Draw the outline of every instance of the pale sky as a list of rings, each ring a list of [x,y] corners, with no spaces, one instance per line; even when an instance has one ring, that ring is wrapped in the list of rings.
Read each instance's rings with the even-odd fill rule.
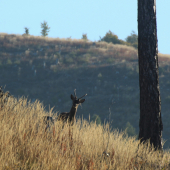
[[[125,40],[126,37],[131,34],[133,29],[137,34],[137,0],[0,0],[0,32],[11,34],[24,34],[24,27],[28,27],[31,35],[37,36],[41,36],[41,23],[45,20],[50,28],[49,37],[67,38],[71,36],[72,39],[81,39],[82,34],[87,34],[88,39],[92,41],[98,41],[100,36],[102,37],[110,30],[119,37],[119,39]],[[170,0],[157,0],[157,19],[158,41],[158,49],[160,53],[166,54],[170,54],[170,9],[169,11],[170,4]]]

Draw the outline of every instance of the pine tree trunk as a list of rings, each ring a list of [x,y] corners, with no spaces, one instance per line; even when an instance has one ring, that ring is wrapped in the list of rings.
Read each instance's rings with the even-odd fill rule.
[[[156,0],[138,0],[138,45],[139,67],[139,74],[140,96],[140,107],[139,136],[140,141],[143,142],[150,140],[150,143],[157,149],[162,149],[162,145],[161,141],[163,126],[161,116],[161,105],[159,85],[158,61],[157,35],[156,14]]]

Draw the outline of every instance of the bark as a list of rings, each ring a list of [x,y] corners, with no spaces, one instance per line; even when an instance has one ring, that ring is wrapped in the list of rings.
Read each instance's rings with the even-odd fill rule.
[[[150,140],[150,143],[157,149],[162,149],[162,145],[161,141],[163,126],[161,116],[161,103],[159,85],[158,61],[158,55],[157,36],[156,13],[156,0],[138,0],[138,45],[139,67],[139,74],[140,96],[140,107],[139,136],[140,142],[144,142]]]

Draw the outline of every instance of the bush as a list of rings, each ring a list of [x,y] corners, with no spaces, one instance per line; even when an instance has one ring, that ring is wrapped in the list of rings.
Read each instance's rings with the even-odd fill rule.
[[[104,41],[110,43],[108,42],[112,42],[114,44],[125,44],[127,43],[122,40],[118,39],[118,36],[114,34],[114,33],[109,30],[103,38],[100,37],[100,41]]]
[[[20,64],[20,60],[15,60],[14,64]]]
[[[127,122],[126,125],[126,127],[125,128],[128,135],[129,136],[135,136],[136,135],[136,131],[134,127],[129,123],[131,122]]]
[[[65,60],[66,63],[69,64],[74,63],[74,61],[72,57],[66,57]]]
[[[135,48],[138,48],[138,35],[133,31],[132,31],[131,35],[126,38],[126,42],[128,43]]]
[[[77,53],[75,51],[71,51],[69,55],[70,57],[75,58],[76,58]]]
[[[82,34],[82,39],[85,40],[89,40],[87,38],[87,34]]]
[[[138,47],[138,42],[134,43],[133,42],[132,46],[137,49]]]
[[[100,119],[99,115],[95,114],[92,116],[92,121],[96,122],[96,124],[101,124],[101,117]]]
[[[110,63],[114,63],[115,61],[115,59],[111,57],[105,60],[107,61],[105,62]]]
[[[12,63],[12,62],[9,58],[7,61],[8,66],[9,65],[13,64]]]
[[[88,63],[91,56],[90,54],[86,54],[78,56],[77,60],[79,63],[80,64],[84,63]]]

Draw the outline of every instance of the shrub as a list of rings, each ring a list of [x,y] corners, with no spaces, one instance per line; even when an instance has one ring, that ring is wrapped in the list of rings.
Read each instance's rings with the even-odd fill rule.
[[[133,44],[133,43],[137,43],[138,41],[138,36],[133,30],[131,34],[131,35],[126,38],[126,42]]]
[[[74,59],[71,57],[66,57],[64,60],[65,63],[69,64],[74,63]]]
[[[102,74],[100,72],[98,75],[98,78],[102,78]]]
[[[82,39],[85,40],[89,40],[87,38],[87,34],[82,34]]]
[[[83,54],[85,55],[80,55],[78,58],[78,62],[82,64],[83,63],[88,63],[91,56],[90,54]]]
[[[107,61],[105,62],[110,63],[114,63],[115,61],[116,60],[112,57],[109,58],[105,60]]]
[[[14,64],[20,64],[20,60],[15,60]]]
[[[71,51],[69,55],[70,57],[75,58],[76,58],[77,53],[75,51]]]
[[[135,136],[136,134],[135,128],[129,123],[131,122],[127,122],[126,125],[125,129],[126,129],[127,134],[130,136]]]
[[[95,114],[93,115],[91,120],[95,122],[96,122],[97,126],[99,124],[101,124],[101,117],[100,119],[99,115]]]
[[[132,31],[131,35],[126,38],[126,42],[128,43],[135,48],[138,48],[138,35],[133,31]]]
[[[108,42],[112,42],[114,44],[125,44],[127,43],[122,40],[118,39],[118,36],[114,34],[114,33],[109,30],[103,38],[100,37],[100,41],[104,41],[110,43]]]
[[[8,66],[9,65],[13,64],[12,63],[12,62],[9,58],[7,61]]]

